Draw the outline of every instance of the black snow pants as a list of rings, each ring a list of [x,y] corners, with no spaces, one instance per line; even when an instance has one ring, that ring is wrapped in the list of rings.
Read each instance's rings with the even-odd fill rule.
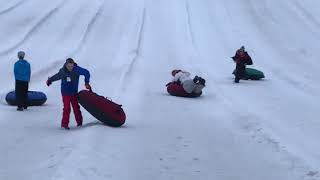
[[[16,80],[15,88],[15,92],[16,96],[17,106],[20,108],[27,108],[28,104],[27,105],[28,95],[28,90],[29,82],[25,81]]]
[[[236,67],[235,78],[235,82],[239,82],[240,80],[241,79],[245,77],[245,75],[246,65],[244,64],[237,63]]]

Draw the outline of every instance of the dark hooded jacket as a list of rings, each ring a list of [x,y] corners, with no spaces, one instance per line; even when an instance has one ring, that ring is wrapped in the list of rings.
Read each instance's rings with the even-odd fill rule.
[[[236,72],[235,70],[236,79],[238,80],[244,77],[245,76],[246,66],[247,65],[252,65],[253,63],[251,58],[247,52],[244,52],[244,54],[242,57],[238,51],[237,52],[232,58],[236,64]]]
[[[61,80],[61,91],[62,95],[74,95],[78,94],[78,90],[79,80],[80,75],[83,75],[85,78],[85,83],[88,84],[90,80],[90,73],[88,70],[81,67],[76,64],[75,65],[72,71],[70,73],[66,67],[66,65],[65,65],[60,69],[58,73],[49,78],[50,81],[53,82],[59,80]]]

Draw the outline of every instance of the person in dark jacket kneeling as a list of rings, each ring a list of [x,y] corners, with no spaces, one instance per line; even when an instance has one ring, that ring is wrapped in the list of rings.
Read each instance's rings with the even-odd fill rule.
[[[234,57],[232,57],[232,58],[236,64],[235,77],[234,83],[239,83],[240,79],[243,79],[241,78],[245,77],[246,69],[246,65],[252,65],[253,63],[251,58],[247,52],[246,50],[245,52],[245,47],[243,46],[239,49],[238,49]]]
[[[17,103],[17,109],[18,111],[22,111],[28,107],[28,88],[31,75],[31,67],[27,60],[24,59],[25,55],[25,52],[21,51],[17,53],[17,55],[19,59],[14,65],[15,85],[15,91]]]
[[[63,102],[63,115],[61,124],[61,128],[69,130],[69,121],[71,109],[71,104],[75,115],[76,123],[77,121],[77,126],[82,126],[83,120],[83,118],[80,110],[80,106],[78,100],[78,94],[79,76],[81,75],[85,76],[85,88],[91,91],[91,87],[89,83],[90,79],[90,75],[89,71],[79,66],[75,63],[73,59],[69,58],[68,58],[63,66],[58,73],[48,78],[47,83],[46,81],[47,86],[50,86],[54,81],[61,80],[61,90]]]

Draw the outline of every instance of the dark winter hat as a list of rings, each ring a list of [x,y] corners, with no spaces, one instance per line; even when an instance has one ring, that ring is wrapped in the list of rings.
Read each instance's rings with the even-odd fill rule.
[[[243,46],[240,47],[242,48],[238,49],[243,52],[245,51],[245,47]]]
[[[66,61],[66,63],[73,63],[74,65],[75,61],[71,58],[68,58]]]
[[[182,71],[183,70],[175,69],[174,70],[173,69],[171,73],[173,77],[174,75],[175,77],[175,73],[176,74]]]
[[[25,55],[25,52],[23,51],[19,51],[17,54],[18,58],[20,59],[24,59]]]

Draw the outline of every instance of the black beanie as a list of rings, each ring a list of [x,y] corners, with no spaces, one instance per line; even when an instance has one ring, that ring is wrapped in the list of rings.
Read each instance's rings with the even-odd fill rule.
[[[72,58],[68,58],[66,61],[66,63],[75,63],[73,59]]]

